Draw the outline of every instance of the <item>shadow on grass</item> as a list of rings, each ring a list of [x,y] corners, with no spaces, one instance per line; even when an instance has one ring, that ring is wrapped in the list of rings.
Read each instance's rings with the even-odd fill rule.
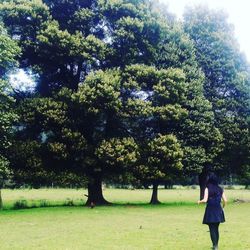
[[[159,207],[159,208],[163,207],[167,207],[186,206],[191,206],[196,205],[196,202],[185,202],[179,201],[181,202],[168,202],[156,204],[144,203],[116,203],[112,204],[112,206],[117,207],[133,208],[133,207],[137,208],[136,207],[155,208],[154,207],[156,208]]]
[[[100,207],[110,207],[129,208],[127,209],[134,208],[157,208],[168,207],[189,206],[193,206],[197,204],[194,202],[168,202],[156,204],[145,203],[141,202],[135,203],[126,202],[128,203],[119,202],[102,205],[95,206],[91,208],[91,207],[85,205],[85,201],[78,202],[68,199],[64,201],[60,202],[56,202],[45,200],[39,200],[33,203],[23,199],[24,200],[18,200],[13,204],[5,207],[1,210],[0,211],[7,210],[15,210],[26,209],[43,208],[64,207],[82,207],[90,209],[94,209]]]

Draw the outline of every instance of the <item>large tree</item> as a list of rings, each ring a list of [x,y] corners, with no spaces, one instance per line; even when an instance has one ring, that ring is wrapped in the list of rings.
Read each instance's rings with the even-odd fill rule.
[[[191,72],[184,74],[185,66],[184,62],[183,69],[175,69],[171,68],[158,70],[154,67],[142,65],[132,65],[126,68],[124,75],[127,83],[133,85],[136,90],[133,97],[128,99],[129,108],[128,111],[130,115],[126,122],[131,132],[138,141],[143,142],[145,149],[148,141],[154,139],[157,134],[161,134],[165,136],[172,134],[177,138],[177,144],[181,143],[181,148],[179,151],[183,153],[183,157],[176,155],[177,159],[183,158],[182,161],[183,166],[182,175],[186,176],[200,173],[203,167],[207,162],[211,162],[218,153],[221,139],[221,135],[214,125],[214,118],[210,103],[204,98],[203,93],[202,84],[203,78],[199,72],[191,78]],[[170,170],[166,175],[166,179],[170,179],[173,175]],[[155,182],[159,183],[159,179],[162,183],[165,178],[155,178]],[[153,172],[151,178],[148,176],[143,178],[154,180]],[[146,168],[148,168],[147,164],[142,163]],[[143,172],[141,166],[139,169]],[[165,166],[168,169],[167,163]],[[192,57],[188,59],[191,61]]]
[[[215,168],[219,168],[222,174],[226,176],[239,173],[241,168],[246,165],[249,158],[249,120],[250,106],[249,108],[250,98],[249,92],[250,86],[250,76],[249,65],[244,57],[240,52],[239,46],[236,40],[232,25],[227,22],[227,15],[221,11],[211,10],[203,6],[198,6],[193,8],[187,8],[184,17],[184,24],[185,30],[190,36],[194,43],[196,57],[199,65],[205,74],[204,91],[204,95],[212,104],[212,108],[215,115],[215,124],[219,129],[223,136],[223,149],[214,161]]]
[[[182,175],[186,177],[196,175],[201,172],[205,165],[212,162],[221,150],[222,146],[222,136],[215,123],[215,119],[211,104],[204,95],[204,90],[203,86],[205,82],[205,76],[200,67],[197,61],[195,51],[195,47],[189,36],[183,28],[181,23],[175,22],[171,24],[172,28],[169,30],[169,23],[164,20],[164,28],[165,32],[162,32],[162,37],[157,49],[156,64],[157,68],[163,68],[176,67],[182,69],[185,78],[186,90],[185,94],[186,98],[182,99],[181,105],[188,111],[189,115],[185,121],[178,124],[179,128],[178,138],[182,141],[184,154],[183,161],[183,173]],[[203,188],[201,188],[201,195],[203,192]]]

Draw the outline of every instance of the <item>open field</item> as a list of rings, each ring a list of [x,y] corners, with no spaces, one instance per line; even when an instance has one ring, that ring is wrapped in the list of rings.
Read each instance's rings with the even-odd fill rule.
[[[65,189],[56,188],[52,189],[13,189],[15,190],[8,189],[2,190],[2,195],[4,203],[4,208],[8,209],[12,208],[15,202],[24,200],[27,202],[27,206],[40,206],[40,204],[47,206],[55,206],[66,205],[73,202],[74,205],[81,205],[85,204],[86,200],[86,196],[83,194],[87,194],[87,190],[81,189]],[[104,189],[104,195],[107,200],[119,204],[135,203],[138,204],[147,204],[150,200],[152,191],[150,189],[146,190],[113,189]],[[199,196],[199,189],[191,189],[180,187],[176,189],[172,189],[168,190],[164,189],[159,189],[159,200],[164,203],[170,204],[172,205],[176,203],[179,204],[195,204]],[[233,202],[235,199],[246,200],[250,200],[250,190],[240,189],[238,187],[232,190],[226,190],[229,202]]]
[[[128,190],[106,189],[104,193],[108,200],[120,204],[108,207],[96,207],[92,209],[80,206],[70,207],[50,207],[16,210],[10,209],[15,200],[24,199],[31,203],[46,200],[50,205],[54,204],[58,205],[63,204],[67,198],[72,199],[75,204],[78,200],[79,205],[85,201],[83,195],[85,190],[56,189],[40,190],[3,190],[3,197],[7,206],[5,210],[0,212],[0,226],[1,230],[0,237],[0,249],[8,249],[12,250],[19,249],[76,249],[133,250],[137,249],[172,250],[179,249],[188,250],[197,249],[201,250],[210,249],[210,241],[207,226],[201,224],[204,209],[203,205],[197,206],[196,202],[199,190],[160,190],[159,197],[164,204],[154,206],[146,205],[150,198],[151,190]],[[226,190],[230,202],[225,209],[226,222],[220,226],[221,237],[220,242],[220,249],[229,250],[250,250],[250,219],[249,215],[250,209],[250,203],[232,203],[233,199],[243,199],[250,200],[250,191],[244,190]],[[132,203],[128,205],[120,205],[126,203]]]

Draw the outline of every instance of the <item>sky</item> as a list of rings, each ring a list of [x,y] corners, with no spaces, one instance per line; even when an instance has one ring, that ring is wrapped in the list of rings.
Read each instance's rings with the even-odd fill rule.
[[[29,91],[27,92],[33,91],[36,86],[36,82],[33,77],[23,70],[21,69],[20,69],[15,72],[10,72],[9,77],[10,82],[12,86],[13,87],[17,90],[21,92],[22,92]]]
[[[158,0],[167,5],[169,9],[172,13],[176,14],[178,18],[181,18],[184,10],[185,6],[191,6],[199,4],[204,4],[208,6],[213,9],[221,9],[225,10],[228,14],[228,21],[234,25],[235,31],[235,36],[239,43],[241,51],[244,52],[249,62],[250,62],[250,11],[249,13],[250,7],[250,0]]]

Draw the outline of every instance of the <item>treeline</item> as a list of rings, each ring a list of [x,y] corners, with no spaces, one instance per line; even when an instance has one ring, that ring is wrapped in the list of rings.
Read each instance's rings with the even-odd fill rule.
[[[66,183],[87,183],[88,191],[88,204],[108,204],[102,194],[102,181],[130,183],[143,186],[153,185],[152,203],[158,203],[157,192],[159,184],[184,181],[200,174],[206,175],[212,168],[224,177],[235,175],[247,185],[250,181],[249,140],[250,70],[248,62],[240,51],[231,26],[224,13],[199,6],[186,9],[183,22],[179,21],[163,6],[155,1],[137,0],[64,0],[6,0],[0,2],[0,72],[1,76],[0,117],[0,170],[1,186],[5,179],[12,178],[17,183],[25,183],[33,186],[46,185],[51,182]],[[22,69],[33,76],[36,86],[34,90],[22,90],[10,85],[7,75],[18,69]]]

